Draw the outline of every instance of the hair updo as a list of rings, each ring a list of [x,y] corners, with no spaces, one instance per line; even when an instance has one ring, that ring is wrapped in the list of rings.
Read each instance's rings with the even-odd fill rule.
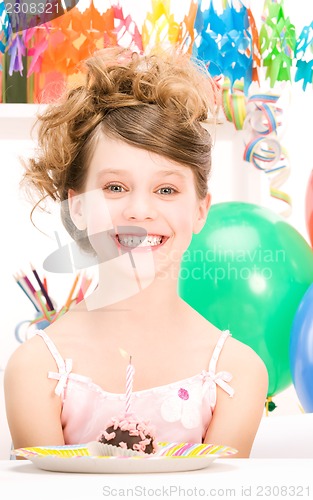
[[[86,232],[77,230],[70,217],[67,202],[69,188],[79,192],[83,190],[90,162],[100,134],[122,140],[131,145],[159,154],[173,161],[190,167],[193,171],[197,196],[202,200],[208,192],[208,180],[211,168],[211,152],[212,142],[209,132],[200,124],[210,115],[214,117],[220,100],[216,84],[200,61],[192,61],[189,55],[174,50],[141,55],[119,47],[100,50],[80,64],[84,82],[66,90],[58,101],[51,104],[38,116],[38,147],[34,156],[24,162],[25,172],[22,183],[35,192],[39,199],[31,212],[46,198],[61,202],[61,214],[63,223],[69,233],[85,251],[91,251]]]

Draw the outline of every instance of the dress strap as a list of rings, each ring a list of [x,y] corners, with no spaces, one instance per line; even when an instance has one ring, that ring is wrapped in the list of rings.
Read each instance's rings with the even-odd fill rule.
[[[40,330],[36,331],[37,336],[38,334],[43,339],[55,361],[58,367],[59,371],[60,372],[64,371],[65,366],[65,362],[64,360],[58,351],[55,345],[51,339],[44,331]]]
[[[68,358],[64,360],[57,349],[55,345],[49,336],[42,330],[39,330],[35,333],[40,336],[44,341],[55,361],[58,367],[59,372],[48,372],[48,378],[58,380],[58,383],[55,389],[55,394],[59,396],[62,395],[62,399],[64,399],[64,391],[67,383],[68,377],[72,370],[72,359]]]
[[[203,370],[202,374],[203,382],[203,390],[204,394],[208,389],[209,395],[210,403],[212,411],[214,411],[217,399],[217,392],[216,387],[217,385],[221,388],[231,397],[233,397],[235,390],[228,384],[232,379],[232,374],[226,371],[221,371],[216,374],[216,367],[219,356],[226,340],[230,336],[231,336],[230,332],[227,330],[222,332],[216,345],[214,349],[213,354],[210,361],[208,371]]]
[[[226,340],[231,335],[229,331],[230,330],[226,330],[221,333],[221,334],[217,343],[214,349],[209,365],[209,372],[215,374],[216,372],[216,367],[219,356]]]

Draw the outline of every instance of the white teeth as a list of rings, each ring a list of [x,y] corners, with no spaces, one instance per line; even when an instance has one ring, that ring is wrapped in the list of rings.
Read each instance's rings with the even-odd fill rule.
[[[136,247],[140,245],[143,246],[154,246],[159,245],[162,241],[163,236],[152,236],[150,235],[146,237],[145,236],[139,237],[140,236],[131,235],[127,236],[117,235],[117,237],[119,241],[122,245],[135,248]]]

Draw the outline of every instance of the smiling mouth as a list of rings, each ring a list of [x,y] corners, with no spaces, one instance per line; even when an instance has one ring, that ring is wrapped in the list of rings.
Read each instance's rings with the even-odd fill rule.
[[[164,235],[159,235],[149,234],[144,236],[140,236],[132,234],[116,234],[115,239],[119,246],[123,246],[125,248],[134,249],[140,247],[140,248],[147,247],[159,247],[163,245],[167,241],[169,237]]]

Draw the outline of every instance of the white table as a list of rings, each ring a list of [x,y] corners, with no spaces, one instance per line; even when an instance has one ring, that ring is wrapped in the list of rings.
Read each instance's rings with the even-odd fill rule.
[[[22,460],[14,461],[0,460],[0,500],[5,500],[10,498],[28,500],[61,499],[59,500],[74,499],[135,498],[225,498],[242,499],[246,497],[261,499],[300,499],[313,498],[313,459],[218,459],[205,469],[192,472],[157,474],[82,474],[50,472],[37,469],[30,461]]]

